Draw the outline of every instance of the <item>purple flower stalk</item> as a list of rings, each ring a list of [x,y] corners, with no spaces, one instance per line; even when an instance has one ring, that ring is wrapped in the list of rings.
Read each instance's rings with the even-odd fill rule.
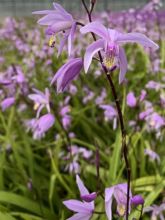
[[[49,114],[50,112],[50,106],[49,101],[50,103],[49,97],[50,99],[50,94],[48,88],[45,88],[45,93],[42,92],[36,89],[34,89],[32,90],[36,93],[34,94],[29,94],[28,97],[30,99],[33,101],[34,101],[34,110],[37,110],[37,114],[36,117],[39,118],[40,114],[40,113],[45,106]]]
[[[54,9],[53,10],[49,10],[37,11],[33,12],[33,14],[45,15],[44,17],[38,20],[38,22],[40,25],[44,25],[49,27],[46,29],[46,33],[47,35],[51,35],[49,42],[49,46],[54,47],[55,42],[55,38],[56,34],[60,32],[64,35],[62,40],[61,40],[59,49],[58,54],[58,55],[61,54],[62,51],[66,41],[68,40],[68,53],[70,56],[72,48],[72,44],[76,28],[76,23],[73,18],[72,15],[67,12],[60,4],[54,3],[53,4]]]
[[[59,69],[53,78],[51,82],[51,84],[57,83],[57,93],[61,93],[62,92],[67,88],[70,83],[80,72],[83,66],[83,62],[82,58],[75,58],[70,60]]]
[[[118,67],[120,68],[119,79],[119,83],[122,83],[125,78],[125,76],[127,69],[127,59],[124,50],[120,45],[124,43],[129,43],[127,42],[134,43],[139,43],[144,46],[146,47],[150,47],[154,49],[159,49],[158,45],[144,35],[140,33],[130,33],[124,34],[117,31],[113,29],[111,29],[104,27],[101,23],[97,22],[92,22],[81,28],[81,33],[85,34],[89,32],[92,32],[102,38],[100,39],[88,46],[84,58],[84,66],[86,74],[92,61],[93,56],[99,51],[103,51],[104,55],[103,54],[104,58],[103,65],[110,71],[114,70],[117,66]]]
[[[15,98],[13,97],[9,97],[11,98],[7,98],[2,101],[1,104],[2,111],[4,111],[12,106],[15,102]]]
[[[108,218],[108,220],[112,220],[112,205],[113,197],[115,198],[117,205],[117,211],[118,215],[122,217],[125,216],[126,212],[127,196],[127,184],[123,183],[125,184],[119,184],[105,189],[105,208],[106,214]],[[132,197],[132,194],[130,190],[130,197]],[[130,211],[130,207],[131,203],[130,201],[129,207],[129,211]]]
[[[77,185],[79,189],[80,193],[80,195],[83,200],[82,202],[78,200],[72,200],[64,201],[63,204],[69,209],[77,213],[70,218],[67,219],[69,220],[89,220],[91,218],[94,211],[94,201],[93,201],[96,197],[96,193],[92,193],[90,194],[86,187],[84,185],[82,181],[78,175],[77,174],[76,179]]]

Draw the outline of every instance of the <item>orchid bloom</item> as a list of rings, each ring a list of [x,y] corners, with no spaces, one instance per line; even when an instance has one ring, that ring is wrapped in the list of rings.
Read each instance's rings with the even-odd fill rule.
[[[60,93],[64,91],[70,83],[80,72],[83,66],[83,60],[80,58],[73,58],[75,59],[71,59],[59,69],[53,78],[51,82],[51,84],[54,84],[54,82],[57,82],[57,93]]]
[[[151,219],[152,220],[158,220],[158,216],[160,220],[165,220],[164,214],[163,213],[165,210],[165,203],[163,203],[159,206],[155,205],[144,208],[144,212],[152,212]]]
[[[70,218],[67,219],[69,220],[89,220],[91,218],[94,211],[94,201],[92,201],[96,198],[97,194],[94,192],[90,194],[86,187],[84,185],[82,181],[78,175],[76,175],[76,182],[80,192],[81,199],[83,200],[82,202],[78,200],[72,200],[64,201],[63,204],[69,209],[77,213]]]
[[[117,126],[117,112],[115,108],[113,106],[109,105],[101,104],[100,107],[101,108],[104,110],[104,115],[105,121],[110,121],[108,120],[112,121],[113,119],[113,129],[115,130]]]
[[[144,154],[149,156],[149,158],[153,161],[158,161],[156,162],[160,163],[160,157],[157,153],[152,150],[148,148],[144,150]]]
[[[27,131],[31,130],[33,133],[33,137],[34,139],[38,139],[38,140],[45,136],[45,133],[53,126],[55,122],[55,118],[52,114],[48,113],[49,114],[46,114],[37,119],[36,118],[26,121],[25,122],[25,126],[27,127]]]
[[[105,208],[106,214],[108,218],[108,220],[112,220],[112,207],[113,195],[117,203],[117,212],[120,217],[125,216],[126,212],[127,196],[127,184],[125,183],[123,184],[119,184],[105,189]],[[130,190],[130,198],[132,198],[132,194]],[[131,200],[129,205],[130,206],[131,202]],[[130,207],[128,208],[130,209]]]
[[[33,101],[34,101],[34,110],[37,110],[37,118],[39,118],[40,114],[40,113],[45,106],[49,114],[50,112],[50,106],[49,101],[50,103],[49,99],[50,95],[48,88],[45,88],[45,93],[42,92],[36,89],[34,89],[32,90],[36,93],[34,94],[29,94],[28,97],[30,99]]]
[[[127,99],[127,105],[132,108],[136,107],[137,102],[136,98],[134,94],[134,92],[129,92],[127,95],[126,101]]]
[[[45,15],[44,17],[38,20],[38,24],[48,26],[47,30],[46,28],[46,33],[47,35],[51,35],[49,42],[49,46],[54,47],[55,41],[55,35],[60,32],[63,33],[64,37],[61,41],[60,44],[58,52],[58,55],[60,55],[62,51],[66,41],[68,40],[68,52],[69,56],[71,54],[73,38],[74,38],[74,34],[76,29],[76,23],[73,18],[72,15],[67,12],[60,4],[54,3],[53,4],[54,10],[50,10],[36,11],[32,13],[34,14]]]
[[[80,30],[82,34],[87,34],[85,33],[92,32],[102,38],[100,39],[88,46],[84,57],[84,66],[86,74],[92,61],[93,56],[99,51],[103,50],[104,54],[103,65],[108,69],[106,70],[110,71],[118,67],[120,68],[119,79],[119,83],[122,83],[125,78],[125,76],[127,69],[127,59],[124,50],[121,46],[121,44],[130,42],[131,43],[139,43],[145,47],[149,47],[154,49],[158,49],[158,45],[144,35],[140,33],[126,33],[128,34],[118,32],[117,30],[111,29],[104,27],[101,23],[97,22],[92,22],[81,28]]]

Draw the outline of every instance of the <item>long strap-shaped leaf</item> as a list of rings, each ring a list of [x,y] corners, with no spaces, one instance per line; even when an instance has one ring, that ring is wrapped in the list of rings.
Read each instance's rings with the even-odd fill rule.
[[[50,220],[54,220],[55,218],[55,216],[49,212],[52,212],[49,209],[42,206],[42,208],[41,209],[40,205],[33,201],[22,196],[16,195],[16,194],[3,191],[0,191],[0,203],[5,203],[14,205],[24,209],[28,211],[29,212],[37,214],[39,216],[45,217],[46,218]],[[0,218],[1,219],[6,219],[4,218]]]

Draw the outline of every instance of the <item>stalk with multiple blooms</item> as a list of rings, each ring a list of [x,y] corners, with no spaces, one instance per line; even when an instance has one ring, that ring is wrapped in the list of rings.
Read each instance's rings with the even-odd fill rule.
[[[106,214],[108,220],[111,220],[113,215],[112,208],[113,197],[116,199],[117,208],[116,208],[118,216],[123,217],[128,220],[133,204],[134,206],[141,205],[143,210],[144,200],[140,195],[133,196],[131,190],[130,184],[131,178],[131,173],[128,156],[128,148],[126,138],[126,133],[123,115],[120,104],[118,92],[113,81],[114,74],[112,74],[115,70],[119,68],[119,85],[126,81],[127,63],[126,55],[122,45],[126,43],[138,43],[145,47],[155,50],[159,48],[159,46],[146,36],[143,34],[134,32],[132,33],[121,33],[120,31],[105,27],[104,25],[97,21],[92,21],[92,14],[96,1],[91,1],[91,5],[90,9],[84,0],[81,1],[87,13],[90,22],[86,25],[76,20],[57,3],[53,3],[54,9],[34,12],[33,14],[46,15],[38,21],[39,24],[47,26],[46,34],[51,36],[48,44],[52,47],[56,46],[56,36],[58,35],[63,36],[58,49],[58,56],[62,53],[65,43],[68,39],[68,52],[69,56],[68,60],[57,72],[51,82],[52,86],[55,82],[57,85],[57,93],[65,92],[73,79],[79,75],[83,67],[86,73],[87,73],[91,64],[93,59],[99,61],[101,68],[107,79],[114,99],[116,104],[116,109],[107,105],[99,105],[102,109],[106,110],[105,115],[109,118],[119,121],[121,132],[121,141],[123,155],[125,162],[127,174],[127,183],[120,183],[105,189],[105,195],[103,195],[103,191],[100,187],[99,192],[89,193],[78,175],[76,176],[76,180],[80,193],[81,201],[73,200],[64,201],[63,204],[69,209],[77,213],[72,216],[73,217],[67,219],[74,220],[87,220],[91,218],[93,214],[98,213],[95,209],[94,202],[99,195],[103,198],[105,205],[105,210],[99,214]],[[94,42],[87,47],[85,51],[84,57],[71,57],[73,48],[73,41],[76,30],[80,25],[80,33],[85,34],[90,33]],[[54,123],[54,119],[50,113],[49,96],[48,90],[45,90],[45,94],[38,91],[34,90],[36,94],[29,95],[29,98],[35,102],[35,107],[37,109],[37,118],[38,118],[42,109],[46,107],[50,122],[49,127]],[[127,97],[127,104],[131,107],[136,107],[136,99],[131,92]],[[38,126],[43,127],[41,117],[38,123],[32,126],[34,131]],[[41,133],[34,134],[37,135],[42,136],[44,132],[41,128]]]

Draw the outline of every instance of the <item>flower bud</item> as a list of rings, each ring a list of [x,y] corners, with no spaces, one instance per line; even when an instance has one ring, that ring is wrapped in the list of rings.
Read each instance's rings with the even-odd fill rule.
[[[96,2],[96,0],[91,0],[91,4],[95,4]]]
[[[85,201],[86,202],[91,202],[96,199],[97,195],[96,191],[95,193],[94,191],[93,193],[85,195],[81,195],[81,199]]]
[[[144,200],[142,196],[140,195],[134,195],[136,196],[132,197],[131,201],[131,205],[138,206],[139,205],[143,205],[144,204]]]

